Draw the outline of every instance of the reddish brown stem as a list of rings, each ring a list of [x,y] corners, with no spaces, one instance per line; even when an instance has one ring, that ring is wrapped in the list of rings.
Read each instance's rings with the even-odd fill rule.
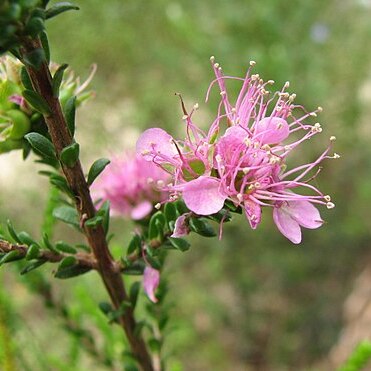
[[[109,251],[103,228],[101,225],[91,228],[85,226],[84,221],[95,216],[96,211],[90,195],[89,189],[79,160],[72,168],[68,167],[61,163],[62,169],[71,190],[75,196],[76,207],[78,211],[88,243],[92,250],[97,262],[97,268],[100,274],[111,299],[113,305],[116,309],[120,308],[121,303],[128,300],[128,298],[120,271],[120,268],[114,260]],[[42,96],[46,101],[52,113],[44,116],[48,131],[56,151],[57,157],[60,158],[61,151],[72,143],[72,139],[67,126],[61,107],[59,99],[53,96],[51,83],[52,79],[48,65],[45,61],[39,69],[26,65],[27,70],[33,86],[34,90]],[[139,335],[135,333],[136,323],[132,309],[128,308],[119,320],[121,325],[124,329],[132,351],[141,367],[145,371],[153,371],[152,361],[143,338]],[[22,55],[24,56],[37,49],[41,48],[41,44],[39,40],[35,40],[25,39],[21,51]]]

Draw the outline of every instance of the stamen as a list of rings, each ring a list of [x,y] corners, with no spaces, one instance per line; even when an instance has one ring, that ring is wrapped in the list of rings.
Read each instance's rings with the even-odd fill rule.
[[[331,136],[330,139],[330,141],[335,141],[336,139],[336,137],[335,136]]]
[[[154,206],[155,208],[155,209],[159,210],[161,208],[161,204],[159,203],[158,203]]]
[[[331,202],[327,202],[326,205],[327,209],[331,209],[335,207],[335,204]]]
[[[249,62],[250,66],[252,66],[252,67],[256,65],[256,62],[252,60]]]

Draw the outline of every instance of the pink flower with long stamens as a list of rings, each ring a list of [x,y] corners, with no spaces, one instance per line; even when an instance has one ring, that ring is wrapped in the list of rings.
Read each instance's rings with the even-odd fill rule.
[[[185,112],[183,119],[186,125],[186,136],[184,140],[176,140],[163,130],[157,128],[149,129],[142,134],[137,143],[137,153],[161,167],[171,175],[172,183],[162,188],[170,193],[170,201],[182,197],[188,208],[193,212],[200,215],[210,215],[222,210],[227,199],[243,209],[251,227],[255,229],[260,224],[263,207],[272,207],[274,221],[281,233],[294,243],[301,243],[301,228],[319,228],[323,223],[315,204],[322,204],[330,208],[335,207],[328,195],[324,195],[319,189],[309,183],[317,174],[310,175],[325,158],[338,158],[337,154],[329,155],[335,137],[331,137],[329,145],[323,153],[313,162],[288,170],[286,160],[289,154],[301,144],[322,131],[319,122],[313,125],[305,122],[311,117],[316,117],[322,108],[309,113],[301,106],[293,103],[296,95],[286,92],[289,86],[287,82],[279,92],[271,93],[267,89],[274,81],[265,82],[256,74],[252,74],[251,69],[256,63],[252,61],[244,79],[223,75],[221,67],[211,57],[211,60],[216,79],[211,83],[207,93],[207,99],[213,86],[218,83],[221,99],[217,116],[206,134],[194,124],[192,118],[197,106],[189,113]],[[242,80],[242,87],[234,105],[228,95],[225,82],[229,79]],[[295,193],[300,189],[306,189],[305,194]]]
[[[109,200],[114,214],[138,220],[143,218],[150,214],[154,209],[154,205],[167,199],[169,194],[158,187],[170,179],[168,174],[157,166],[134,154],[127,153],[122,156],[113,158],[111,162],[102,174],[92,186],[92,192],[95,199],[103,201]]]

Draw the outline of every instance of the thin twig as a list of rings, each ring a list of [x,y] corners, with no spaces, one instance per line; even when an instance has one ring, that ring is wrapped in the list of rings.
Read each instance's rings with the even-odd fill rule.
[[[76,263],[80,266],[97,270],[97,261],[93,255],[85,252],[79,252],[75,254],[58,253],[48,250],[40,250],[39,257],[38,255],[37,259],[47,261],[53,263],[57,263],[64,259],[65,257],[72,256],[76,259]],[[19,257],[25,257],[29,248],[27,245],[12,244],[4,240],[0,240],[0,253],[7,253],[13,251],[19,251]]]

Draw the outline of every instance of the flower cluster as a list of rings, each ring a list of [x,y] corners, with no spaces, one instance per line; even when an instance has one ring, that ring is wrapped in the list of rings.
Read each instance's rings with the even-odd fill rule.
[[[154,208],[154,205],[167,199],[169,193],[160,189],[170,178],[168,173],[156,166],[133,153],[127,153],[122,156],[113,158],[101,176],[97,179],[92,188],[93,197],[97,200],[106,201],[110,201],[111,207],[114,214],[130,218],[135,220],[139,220],[149,215]]]
[[[150,128],[142,134],[137,143],[137,153],[170,173],[172,177],[172,182],[164,185],[163,190],[170,192],[169,202],[182,197],[187,207],[197,215],[211,215],[223,209],[226,200],[232,201],[234,205],[243,209],[253,230],[260,224],[263,207],[272,208],[274,222],[281,233],[294,243],[301,243],[301,227],[313,229],[321,226],[323,221],[315,205],[322,204],[330,208],[335,207],[329,196],[324,194],[309,182],[317,175],[318,164],[327,158],[338,158],[337,154],[329,155],[335,137],[331,137],[328,147],[315,161],[287,170],[286,158],[301,144],[322,131],[320,123],[310,124],[305,122],[311,117],[316,117],[322,107],[312,112],[307,112],[303,106],[294,104],[296,95],[287,93],[289,82],[281,90],[272,94],[268,90],[268,86],[275,83],[271,80],[264,82],[258,74],[252,74],[252,68],[256,62],[251,62],[245,78],[224,76],[221,68],[212,56],[211,61],[216,78],[210,85],[207,95],[207,100],[211,89],[215,84],[219,85],[221,100],[216,118],[212,123],[208,131],[204,132],[194,124],[192,117],[198,107],[196,104],[190,113],[184,112],[183,118],[186,128],[186,139],[176,140],[161,128]],[[234,105],[227,92],[225,83],[228,78],[242,81],[242,87]],[[307,190],[297,194],[296,189]]]

